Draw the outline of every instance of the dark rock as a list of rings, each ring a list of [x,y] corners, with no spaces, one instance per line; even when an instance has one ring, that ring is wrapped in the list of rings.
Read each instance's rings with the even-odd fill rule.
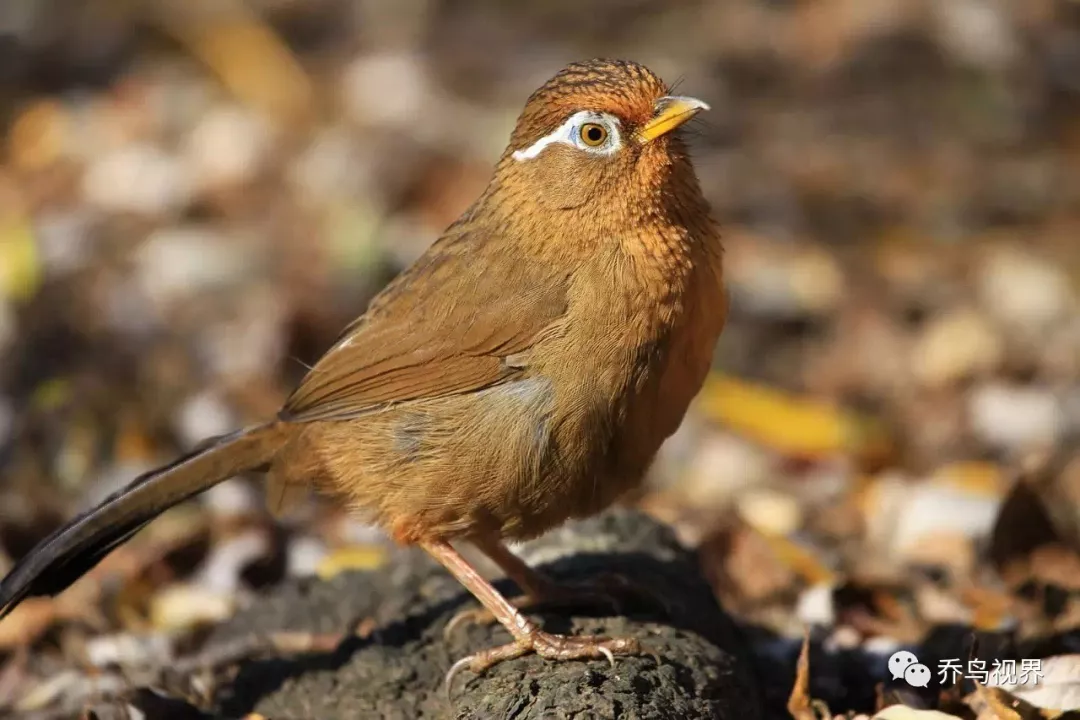
[[[247,662],[217,700],[220,712],[233,718],[255,710],[271,720],[370,718],[736,718],[750,720],[761,716],[758,693],[741,639],[698,572],[694,556],[679,546],[669,531],[641,514],[618,510],[588,521],[570,524],[528,545],[525,558],[560,580],[576,581],[615,571],[663,598],[669,613],[641,604],[624,608],[625,616],[542,613],[543,625],[548,631],[636,636],[658,656],[619,658],[614,669],[603,661],[550,662],[533,655],[496,665],[480,677],[464,671],[456,679],[451,703],[443,692],[443,676],[455,659],[510,638],[501,627],[462,626],[445,642],[443,628],[457,610],[474,606],[475,601],[443,570],[417,551],[403,551],[379,572],[345,574],[330,581],[287,584],[217,631],[210,644],[281,630],[338,632],[368,617],[379,627],[367,639],[348,639],[332,653]],[[497,584],[504,591],[514,591],[506,581]]]

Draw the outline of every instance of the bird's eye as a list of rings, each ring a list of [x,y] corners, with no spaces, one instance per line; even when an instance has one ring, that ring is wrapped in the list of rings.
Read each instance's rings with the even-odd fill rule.
[[[608,137],[608,131],[604,126],[596,123],[585,123],[580,130],[580,139],[587,145],[591,147],[597,147],[605,143]]]

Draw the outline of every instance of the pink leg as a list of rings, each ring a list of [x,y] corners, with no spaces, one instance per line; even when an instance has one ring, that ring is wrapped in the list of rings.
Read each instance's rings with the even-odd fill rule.
[[[511,643],[481,651],[456,662],[447,674],[445,682],[448,693],[455,673],[466,667],[478,674],[500,662],[534,652],[545,658],[558,661],[565,660],[605,657],[614,665],[614,654],[636,654],[640,652],[639,642],[633,638],[609,638],[597,636],[569,636],[546,633],[511,603],[474,569],[454,548],[444,541],[428,541],[419,543],[421,547],[451,572],[459,582],[471,592],[501,625],[508,630],[514,639]]]
[[[542,573],[532,568],[498,540],[475,541],[476,546],[499,567],[524,593],[509,599],[509,603],[519,610],[530,610],[542,607],[610,607],[617,615],[622,613],[622,599],[632,596],[641,596],[644,600],[668,610],[665,602],[646,590],[637,588],[623,577],[615,574],[605,575],[582,585],[561,585]],[[460,625],[468,623],[489,624],[499,620],[491,611],[485,608],[463,610],[453,617],[445,630],[445,635],[449,636]]]

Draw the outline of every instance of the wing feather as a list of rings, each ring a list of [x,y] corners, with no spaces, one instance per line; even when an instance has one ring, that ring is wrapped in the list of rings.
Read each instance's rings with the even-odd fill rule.
[[[566,313],[569,275],[543,263],[521,261],[504,249],[513,245],[476,229],[445,236],[373,299],[366,314],[350,325],[332,348],[311,369],[285,405],[283,416],[300,421],[342,419],[356,416],[390,404],[477,391],[521,376],[526,369],[503,359],[527,350]]]

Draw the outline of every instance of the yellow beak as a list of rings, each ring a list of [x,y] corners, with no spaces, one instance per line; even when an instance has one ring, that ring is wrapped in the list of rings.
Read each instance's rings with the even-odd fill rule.
[[[657,100],[655,104],[656,111],[654,117],[642,127],[638,134],[641,143],[648,143],[663,135],[668,133],[682,125],[701,111],[711,109],[705,102],[691,97],[679,96],[665,96]]]

